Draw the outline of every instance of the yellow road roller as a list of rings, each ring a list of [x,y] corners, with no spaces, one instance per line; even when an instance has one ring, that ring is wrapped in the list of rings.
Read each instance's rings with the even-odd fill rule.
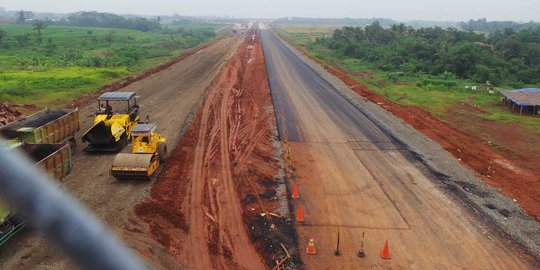
[[[131,141],[132,145],[130,154],[122,153],[116,155],[109,173],[118,180],[150,180],[150,178],[155,172],[161,163],[165,163],[167,156],[167,152],[166,139],[158,133],[156,131],[156,124],[137,124],[131,131]]]

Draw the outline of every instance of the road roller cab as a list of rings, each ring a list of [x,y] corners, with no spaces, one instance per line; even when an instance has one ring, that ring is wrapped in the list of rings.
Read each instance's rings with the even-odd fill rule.
[[[139,124],[131,130],[131,139],[132,145],[131,150],[131,154],[127,154],[121,153],[116,156],[110,171],[111,175],[120,180],[129,180],[133,179],[148,180],[155,172],[161,163],[165,162],[167,155],[166,139],[158,133],[156,131],[156,124]]]

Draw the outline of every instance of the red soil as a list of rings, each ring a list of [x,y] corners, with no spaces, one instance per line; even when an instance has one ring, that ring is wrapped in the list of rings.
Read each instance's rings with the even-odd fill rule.
[[[22,117],[23,117],[23,114],[13,105],[9,103],[5,102],[0,102],[0,126],[1,126],[5,125]]]
[[[150,226],[152,236],[177,258],[178,262],[193,269],[259,269],[276,261],[278,251],[264,250],[265,239],[258,236],[269,231],[262,232],[265,222],[256,222],[261,212],[272,212],[278,206],[272,193],[276,185],[274,179],[279,171],[278,162],[273,158],[277,150],[272,144],[272,128],[275,124],[274,116],[261,46],[257,37],[254,43],[247,38],[233,57],[224,67],[207,91],[203,104],[194,121],[176,148],[152,188],[150,198],[135,207],[136,214]],[[268,221],[273,219],[268,215]]]

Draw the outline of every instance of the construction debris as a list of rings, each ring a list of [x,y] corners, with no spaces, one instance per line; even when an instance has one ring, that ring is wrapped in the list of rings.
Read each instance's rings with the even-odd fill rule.
[[[290,255],[290,254],[283,244],[281,243],[280,242],[281,247],[282,247],[286,254],[286,256],[280,261],[278,261],[276,265],[272,270],[277,270],[281,269],[281,266],[288,260],[292,258]]]
[[[265,217],[267,215],[275,216],[276,217],[280,217],[280,215],[274,213],[268,212],[262,212],[259,214],[261,217]]]

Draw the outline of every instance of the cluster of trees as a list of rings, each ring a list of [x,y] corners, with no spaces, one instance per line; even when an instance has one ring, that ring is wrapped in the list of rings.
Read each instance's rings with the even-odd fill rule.
[[[398,23],[392,19],[382,18],[313,18],[293,17],[290,18],[281,18],[273,22],[275,23],[284,24],[290,23],[293,24],[300,24],[323,25],[364,25],[373,23],[377,22],[381,25],[385,26],[389,26]]]
[[[490,21],[488,22],[486,18],[476,20],[472,20],[472,19],[467,22],[463,22],[459,23],[459,27],[464,30],[471,31],[493,32],[498,31],[503,31],[506,29],[511,29],[516,32],[540,26],[540,23],[531,22],[525,23],[521,23],[510,21]]]
[[[177,43],[179,47],[189,48],[215,37],[216,35],[215,31],[212,28],[204,27],[194,29],[190,29],[183,27],[179,27],[175,29],[165,28],[161,33],[169,35],[171,41]],[[188,38],[184,41],[180,41],[175,38],[180,36]]]
[[[420,72],[435,75],[454,76],[479,82],[489,81],[497,85],[504,84],[517,85],[524,84],[540,84],[540,27],[516,32],[510,29],[492,32],[487,35],[453,29],[443,29],[438,27],[414,29],[403,24],[395,25],[385,29],[379,23],[375,22],[365,27],[345,27],[334,31],[332,37],[323,37],[316,40],[314,45],[321,45],[337,51],[346,56],[361,59],[379,69],[386,71],[400,71],[410,73]]]
[[[66,24],[76,26],[94,27],[113,28],[118,28],[131,29],[145,32],[155,30],[160,30],[161,28],[159,21],[152,21],[145,18],[135,17],[137,18],[127,18],[115,14],[107,13],[103,13],[92,11],[90,12],[80,12],[74,13],[67,17]]]

